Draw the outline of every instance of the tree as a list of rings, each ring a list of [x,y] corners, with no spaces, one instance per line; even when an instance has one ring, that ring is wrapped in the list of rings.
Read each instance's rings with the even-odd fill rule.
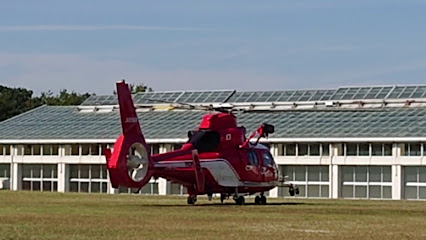
[[[37,106],[37,103],[33,102],[32,96],[33,92],[24,88],[11,88],[0,85],[0,122],[8,118],[29,110]]]
[[[53,94],[50,90],[46,92],[42,92],[40,96],[36,98],[37,103],[40,105],[57,105],[61,106],[74,105],[79,105],[83,102],[90,96],[93,95],[88,93],[80,94],[73,92],[69,93],[66,89],[64,89],[60,91],[59,95],[53,95]]]

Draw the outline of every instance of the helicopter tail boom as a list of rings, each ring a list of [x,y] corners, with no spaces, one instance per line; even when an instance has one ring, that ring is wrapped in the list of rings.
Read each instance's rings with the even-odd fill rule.
[[[115,188],[122,186],[134,188],[140,188],[148,183],[153,173],[154,165],[148,148],[141,130],[139,122],[128,85],[123,81],[116,83],[117,88],[117,92],[120,111],[120,115],[123,134],[119,136],[112,151],[109,148],[104,150],[107,162],[107,168],[109,172],[112,185]]]

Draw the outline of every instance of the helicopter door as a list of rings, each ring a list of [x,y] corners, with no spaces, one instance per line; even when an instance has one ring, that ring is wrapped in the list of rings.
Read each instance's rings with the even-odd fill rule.
[[[260,162],[257,155],[255,151],[251,150],[247,150],[249,151],[245,151],[246,155],[242,157],[243,161],[244,170],[244,181],[255,182],[261,182],[262,180],[262,176],[260,170]]]
[[[272,156],[269,151],[265,150],[266,151],[259,151],[258,154],[259,158],[260,156],[261,163],[261,167],[260,167],[262,178],[262,182],[267,182],[276,181],[278,176],[278,172],[277,167]]]

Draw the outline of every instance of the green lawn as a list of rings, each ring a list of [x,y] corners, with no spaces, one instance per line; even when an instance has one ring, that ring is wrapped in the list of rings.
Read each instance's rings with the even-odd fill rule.
[[[222,205],[217,198],[210,202],[205,198],[200,198],[195,206],[187,206],[185,197],[83,194],[59,193],[20,192],[0,191],[0,239],[269,239],[392,239],[426,239],[426,202],[402,201],[325,200],[287,199],[268,199],[269,204],[265,206],[252,205],[236,206],[231,199]],[[250,204],[254,199],[246,199]]]

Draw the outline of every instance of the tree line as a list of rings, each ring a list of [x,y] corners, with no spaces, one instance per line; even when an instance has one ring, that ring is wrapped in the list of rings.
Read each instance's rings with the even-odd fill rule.
[[[85,101],[89,97],[96,94],[86,93],[77,93],[73,91],[69,92],[68,90],[64,89],[57,94],[55,94],[51,91],[43,92],[38,96],[33,96],[33,91],[25,88],[13,88],[0,85],[0,121],[4,120],[32,109],[44,105],[60,106],[79,105]],[[151,88],[143,84],[129,84],[132,93],[153,91]],[[114,90],[113,94],[116,94]]]

